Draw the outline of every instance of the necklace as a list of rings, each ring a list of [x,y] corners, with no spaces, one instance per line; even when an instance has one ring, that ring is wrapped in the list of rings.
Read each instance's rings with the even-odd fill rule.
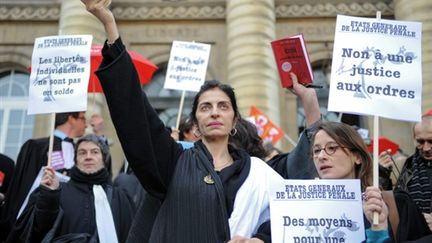
[[[226,167],[227,167],[233,163],[233,160],[230,158],[228,161],[223,164],[216,167],[215,165],[214,167],[215,171],[220,171]]]

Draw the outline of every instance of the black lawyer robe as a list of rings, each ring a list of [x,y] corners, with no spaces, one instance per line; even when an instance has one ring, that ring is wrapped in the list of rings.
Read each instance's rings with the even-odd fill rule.
[[[132,200],[123,189],[111,186],[108,177],[108,172],[105,172],[105,182],[99,182],[90,181],[84,182],[75,178],[72,173],[70,182],[60,184],[60,189],[53,191],[41,186],[33,193],[25,210],[18,220],[6,242],[51,242],[52,238],[65,237],[70,237],[85,234],[90,236],[86,239],[79,238],[86,242],[91,242],[88,238],[97,238],[96,229],[96,220],[93,190],[93,184],[101,185],[105,190],[111,209],[119,243],[125,242],[133,219],[135,215],[135,205]],[[59,220],[59,224],[55,225],[54,220]],[[99,172],[98,174],[99,178],[101,177]],[[87,176],[82,173],[80,175]]]
[[[47,164],[47,157],[49,142],[49,138],[41,138],[39,139],[30,139],[23,144],[18,155],[14,175],[10,182],[6,195],[7,199],[1,211],[0,224],[0,241],[5,240],[12,226],[16,220],[16,218],[21,206],[25,199],[34,181],[41,168]],[[62,140],[54,135],[53,151],[57,151],[61,150],[61,144]]]

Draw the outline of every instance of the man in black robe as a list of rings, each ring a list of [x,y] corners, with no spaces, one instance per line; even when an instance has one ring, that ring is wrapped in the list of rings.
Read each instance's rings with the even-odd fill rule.
[[[12,159],[7,156],[3,154],[0,154],[0,205],[1,205],[2,205],[4,200],[5,200],[5,194],[9,185],[11,179],[13,175],[15,167],[15,163]],[[3,208],[0,206],[0,210]]]
[[[13,225],[22,206],[42,166],[46,165],[48,160],[47,156],[49,144],[49,138],[42,138],[38,139],[30,139],[24,143],[20,150],[16,163],[15,173],[10,182],[6,195],[6,199],[5,203],[2,207],[0,218],[0,241],[5,240]],[[68,113],[56,113],[52,161],[53,167],[57,170],[63,172],[69,169],[73,166],[73,142],[72,138],[80,137],[84,134],[86,126],[85,112],[72,112]]]

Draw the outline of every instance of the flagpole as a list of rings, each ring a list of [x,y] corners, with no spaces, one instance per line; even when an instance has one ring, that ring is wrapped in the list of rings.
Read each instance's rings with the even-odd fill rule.
[[[378,152],[379,138],[378,140],[379,134],[379,116],[375,115],[374,116],[374,121],[373,128],[374,126],[373,137],[373,142],[374,140],[373,147],[373,186],[375,187],[379,187],[379,170],[378,163],[379,165],[378,158]],[[373,214],[373,224],[378,226],[379,222],[379,214],[375,211]],[[382,12],[378,11],[376,13],[376,17],[377,21],[381,21],[381,13]]]
[[[378,158],[378,152],[379,138],[378,140],[379,134],[379,116],[375,115],[374,117],[374,121],[373,128],[374,126],[373,137],[373,186],[375,187],[379,187],[379,170],[378,163],[379,165]],[[375,211],[373,214],[373,224],[375,225],[379,224],[379,214]]]
[[[93,91],[92,96],[92,101],[93,99],[91,111],[95,110],[96,101],[94,100],[96,99],[95,96],[95,81],[93,81],[92,84],[92,93]],[[91,114],[92,114],[92,112],[88,112]]]
[[[288,140],[294,147],[297,146],[297,143],[290,137],[285,133],[284,134],[284,138]]]
[[[53,112],[50,117],[51,122],[50,129],[51,133],[50,134],[49,143],[48,158],[47,163],[47,167],[50,167],[51,165],[52,157],[54,134],[55,120],[56,114],[57,113]]]

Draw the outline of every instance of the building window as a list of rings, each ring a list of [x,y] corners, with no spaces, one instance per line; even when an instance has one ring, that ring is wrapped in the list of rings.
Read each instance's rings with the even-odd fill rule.
[[[29,85],[29,74],[20,72],[13,70],[0,73],[0,152],[16,160],[17,155],[22,144],[27,140],[32,137],[34,121],[34,116],[30,115],[27,115],[28,97]]]

